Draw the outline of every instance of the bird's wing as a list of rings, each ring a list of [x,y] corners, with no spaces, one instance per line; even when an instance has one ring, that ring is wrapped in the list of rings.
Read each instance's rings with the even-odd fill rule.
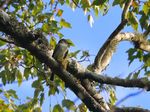
[[[65,53],[63,58],[65,59],[67,57],[69,50],[67,48],[67,51]]]

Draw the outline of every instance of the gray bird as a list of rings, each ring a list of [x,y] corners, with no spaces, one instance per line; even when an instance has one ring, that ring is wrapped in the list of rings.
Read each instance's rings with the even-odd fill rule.
[[[65,61],[67,57],[68,53],[68,48],[70,47],[69,42],[65,39],[61,39],[56,46],[53,53],[52,57],[59,63],[61,67],[66,68],[65,66],[67,62]],[[54,79],[54,73],[52,72],[50,79],[52,82]]]

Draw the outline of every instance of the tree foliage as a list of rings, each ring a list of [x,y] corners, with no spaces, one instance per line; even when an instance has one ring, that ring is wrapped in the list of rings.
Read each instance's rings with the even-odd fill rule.
[[[106,0],[39,0],[1,0],[0,3],[0,41],[0,77],[3,85],[11,84],[17,81],[19,86],[21,85],[24,80],[35,79],[32,84],[34,90],[34,94],[33,98],[27,98],[27,101],[19,105],[15,103],[19,99],[15,91],[13,90],[4,91],[2,88],[0,91],[8,101],[7,103],[4,98],[0,98],[0,110],[9,112],[22,110],[26,112],[34,111],[38,112],[42,111],[41,107],[46,97],[46,93],[44,91],[45,87],[48,87],[48,96],[59,94],[62,90],[66,94],[66,87],[70,88],[83,102],[77,106],[72,100],[65,97],[62,101],[62,104],[56,104],[51,110],[54,112],[64,112],[65,110],[78,111],[84,112],[88,110],[95,111],[96,109],[100,111],[105,111],[110,109],[119,112],[120,110],[116,107],[114,107],[117,100],[114,86],[135,87],[146,89],[148,92],[150,89],[150,83],[149,79],[150,69],[149,71],[150,63],[150,48],[148,35],[150,31],[149,21],[150,11],[150,2],[147,0],[144,1],[140,0],[114,0],[112,1]],[[111,13],[110,7],[114,7],[117,5],[122,9],[122,14],[120,19],[120,23],[104,44],[100,49],[98,54],[97,54],[93,63],[87,67],[85,71],[81,71],[79,68],[80,64],[75,61],[71,61],[66,71],[57,67],[57,62],[51,59],[52,54],[47,57],[45,50],[51,51],[55,48],[58,38],[60,39],[64,38],[64,34],[60,31],[65,28],[72,29],[71,23],[68,22],[63,15],[65,11],[63,7],[69,6],[73,10],[80,9],[85,13],[88,21],[92,27],[94,21],[93,16],[106,16],[109,10]],[[114,52],[116,51],[116,46],[123,40],[131,41],[135,47],[127,51],[128,55],[129,65],[137,59],[144,64],[136,71],[130,73],[126,79],[112,78],[96,75],[101,73],[108,65]],[[78,50],[69,54],[70,60],[79,58],[83,61],[89,60],[90,54],[88,51],[82,51],[80,58],[79,54],[82,50]],[[103,105],[97,96],[98,92],[102,90],[107,90],[110,100]],[[137,33],[119,33],[125,26],[131,26]],[[52,71],[57,74],[54,82],[50,81],[51,70]],[[123,110],[138,111],[136,110],[144,111],[144,109],[134,108],[120,108]],[[66,74],[67,79],[70,75],[70,82],[64,79],[61,74]],[[139,74],[144,71],[144,75],[140,79]],[[134,81],[140,84],[132,85],[131,81]],[[50,68],[44,69],[46,64]],[[74,46],[73,42],[69,40],[72,46]],[[93,86],[92,84],[92,80],[96,82]],[[89,105],[88,101],[94,103]],[[107,85],[102,86],[102,84],[111,84]],[[141,33],[139,29],[143,29]],[[94,88],[97,87],[98,91]],[[73,85],[75,81],[76,85]],[[109,106],[109,109],[105,106]],[[84,98],[82,97],[88,95]]]

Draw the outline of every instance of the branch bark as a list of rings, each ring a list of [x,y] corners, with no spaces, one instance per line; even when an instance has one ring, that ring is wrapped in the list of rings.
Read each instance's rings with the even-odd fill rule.
[[[96,73],[101,73],[107,66],[110,62],[112,56],[116,48],[116,45],[119,43],[113,39],[118,35],[118,34],[124,27],[127,23],[127,20],[125,20],[121,22],[118,26],[109,37],[105,43],[103,45],[98,52],[98,54],[97,54],[93,64],[92,67],[92,71],[94,71]]]
[[[99,82],[101,84],[108,84],[117,86],[128,87],[136,87],[140,88],[145,89],[148,91],[150,91],[150,81],[148,81],[148,80],[144,78],[136,79],[122,79],[117,77],[113,78],[108,76],[104,76],[99,74],[97,74],[86,69],[85,69],[75,61],[74,62],[72,61],[68,67],[68,71],[74,75],[76,75],[74,76],[81,80],[85,79],[89,79],[95,81],[95,82]]]
[[[45,48],[47,49],[40,49],[34,42],[37,38],[37,36],[33,33],[29,31],[20,23],[18,23],[14,18],[10,19],[10,17],[0,12],[0,31],[1,31],[9,35],[22,47],[26,49],[31,52],[31,54],[37,57],[37,59],[43,63],[44,63],[52,69],[54,73],[55,73],[66,83],[67,87],[68,87],[82,100],[91,111],[100,112],[106,112],[107,110],[103,105],[104,102],[99,103],[94,97],[89,94],[85,88],[79,82],[73,75],[77,73],[75,72],[78,72],[78,75],[82,75],[85,72],[86,75],[86,69],[82,69],[84,70],[80,71],[81,68],[73,69],[70,73],[63,69],[59,67],[59,64],[50,56],[49,55],[49,50],[45,44]],[[121,40],[123,40],[122,37]],[[119,36],[118,38],[120,38]],[[82,78],[81,76],[80,78]]]
[[[11,36],[17,43],[17,46],[19,43],[19,46],[24,48],[28,50],[33,55],[43,63],[44,63],[53,70],[54,73],[58,75],[73,92],[82,100],[89,109],[89,110],[97,112],[105,112],[107,111],[105,107],[103,105],[104,102],[98,103],[87,91],[79,82],[73,75],[68,72],[60,67],[58,63],[50,56],[49,55],[49,48],[46,47],[49,47],[44,44],[46,43],[43,43],[44,49],[40,48],[38,44],[37,46],[34,42],[38,37],[31,32],[26,29],[23,24],[19,23],[18,22],[18,21],[13,18],[12,18],[5,13],[5,12],[1,10],[0,13],[0,31],[1,31]]]
[[[114,108],[113,112],[150,112],[150,110],[137,107],[121,107],[123,108],[119,107],[121,108],[115,107]]]
[[[94,71],[96,73],[101,73],[105,68],[106,70],[106,68],[110,62],[114,52],[115,52],[117,44],[118,44],[118,41],[114,39],[116,38],[116,37],[119,33],[124,27],[127,23],[128,22],[127,19],[127,15],[130,7],[133,1],[134,0],[127,0],[125,4],[124,9],[122,13],[121,22],[118,26],[112,33],[107,40],[103,45],[98,52],[98,54],[97,54],[93,64],[92,65],[92,71]]]

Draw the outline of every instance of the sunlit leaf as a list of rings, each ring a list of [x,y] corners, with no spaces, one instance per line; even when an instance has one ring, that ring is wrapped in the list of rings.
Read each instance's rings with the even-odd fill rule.
[[[66,39],[70,46],[75,46],[73,42],[69,39]]]
[[[97,5],[95,6],[101,5],[108,1],[109,0],[94,0],[92,4],[93,5]]]
[[[114,105],[117,100],[116,95],[114,90],[110,90],[109,95],[110,96],[109,101],[111,105]]]
[[[46,33],[49,33],[50,29],[50,26],[46,23],[45,22],[42,26],[42,30]]]
[[[137,70],[139,71],[133,74],[133,79],[138,79],[140,72],[140,70]]]
[[[19,87],[21,85],[23,80],[22,73],[18,70],[16,70],[16,74]]]
[[[88,15],[88,20],[90,24],[91,28],[93,26],[94,20],[92,16],[90,15]]]
[[[5,42],[0,40],[0,46],[2,46],[6,44]]]
[[[91,4],[90,0],[81,0],[81,2],[82,8],[86,8],[90,6]]]
[[[87,112],[88,110],[85,104],[83,103],[82,103],[78,106],[80,111],[81,112]]]
[[[50,46],[54,49],[56,45],[56,38],[52,36],[50,39]]]
[[[120,5],[126,1],[124,0],[114,0],[113,2],[113,6],[118,5]]]
[[[62,16],[63,12],[63,10],[59,9],[56,15],[59,17]]]
[[[56,105],[55,105],[52,112],[64,112],[63,108],[58,104]]]
[[[134,29],[135,30],[139,29],[138,28],[138,20],[134,13],[132,12],[128,12],[128,19],[131,25]]]
[[[69,53],[69,56],[72,57],[77,58],[77,54],[81,51],[79,50],[77,50],[77,51]]]
[[[67,22],[63,19],[61,19],[60,24],[60,26],[67,28],[71,28],[71,24]]]
[[[75,106],[74,102],[68,99],[64,99],[62,102],[62,106],[65,107],[70,110],[75,110]]]
[[[143,6],[143,10],[146,16],[148,13],[149,11],[150,13],[150,2],[145,2]]]
[[[13,90],[11,89],[6,92],[12,97],[16,99],[18,99],[18,97],[15,90]]]

